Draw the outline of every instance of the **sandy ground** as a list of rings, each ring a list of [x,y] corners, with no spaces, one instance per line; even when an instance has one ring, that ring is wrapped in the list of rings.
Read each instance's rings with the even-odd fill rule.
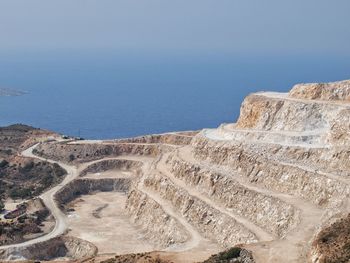
[[[130,222],[128,217],[124,213],[124,207],[126,199],[126,195],[115,192],[103,192],[92,195],[86,195],[82,197],[80,202],[76,202],[74,207],[75,212],[69,214],[68,219],[68,223],[70,231],[69,235],[81,238],[91,242],[98,247],[99,254],[110,253],[124,254],[129,253],[134,253],[150,251],[154,250],[154,247],[142,238],[142,231]]]
[[[4,202],[5,208],[0,214],[0,220],[5,220],[4,218],[5,214],[9,212],[10,211],[15,210],[17,205],[23,202],[22,200],[19,201],[18,199],[17,201],[10,199],[8,199]]]
[[[17,205],[21,204],[24,200],[17,200],[7,199],[4,204],[5,204],[5,210],[10,211],[15,210]]]
[[[89,173],[84,176],[84,178],[102,179],[103,178],[132,178],[135,176],[133,172],[129,171],[125,171],[119,170],[115,169],[117,170],[111,170],[103,172],[95,173]]]

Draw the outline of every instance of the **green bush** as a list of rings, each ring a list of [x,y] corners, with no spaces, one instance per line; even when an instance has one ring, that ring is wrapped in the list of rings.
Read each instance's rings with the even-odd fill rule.
[[[2,200],[0,200],[0,212],[2,212],[5,207],[4,202],[3,204]]]
[[[49,187],[54,181],[54,177],[50,174],[48,174],[46,175],[42,178],[40,182],[44,187]]]
[[[2,160],[0,163],[0,168],[6,168],[4,167],[8,166],[9,162],[5,160]]]
[[[69,160],[72,161],[75,159],[75,156],[72,154],[69,155]]]
[[[20,188],[13,188],[10,192],[10,194],[9,192],[11,198],[14,199],[24,199],[30,197],[32,197],[32,192],[30,188],[18,189]]]
[[[54,163],[53,166],[53,170],[55,175],[59,177],[60,177],[66,174],[66,170],[64,169],[56,163]]]
[[[219,259],[222,260],[226,260],[230,259],[237,258],[240,256],[241,248],[237,247],[232,247],[234,248],[230,248],[230,249],[219,254]]]
[[[20,172],[23,173],[27,173],[31,171],[34,166],[34,162],[32,161],[26,164],[25,165],[24,167],[20,168]]]

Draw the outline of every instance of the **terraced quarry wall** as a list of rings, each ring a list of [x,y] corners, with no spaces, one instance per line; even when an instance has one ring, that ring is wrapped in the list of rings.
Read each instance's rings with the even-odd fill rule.
[[[106,160],[97,162],[90,165],[82,171],[80,172],[80,176],[84,176],[90,173],[95,173],[102,172],[110,170],[115,170],[115,169],[128,171],[131,170],[135,171],[136,173],[141,171],[139,171],[142,166],[142,162],[123,159],[115,159],[113,160]]]
[[[224,124],[216,129],[206,129],[199,132],[170,133],[109,141],[64,142],[42,143],[36,149],[37,154],[49,159],[62,161],[69,172],[68,177],[77,170],[81,175],[69,182],[56,194],[56,200],[60,205],[68,203],[81,194],[92,194],[96,191],[124,191],[128,193],[125,206],[125,212],[146,238],[146,242],[150,242],[165,253],[172,253],[175,262],[199,262],[225,248],[240,246],[251,252],[256,263],[305,263],[338,262],[328,260],[333,256],[340,262],[348,262],[350,258],[347,253],[349,235],[346,230],[350,208],[350,153],[348,149],[350,125],[349,81],[326,84],[305,84],[294,87],[290,94],[265,92],[250,95],[243,103],[238,123]],[[114,171],[109,175],[116,178],[98,178],[99,173]]]
[[[105,157],[113,157],[125,155],[138,155],[155,156],[159,154],[161,149],[166,149],[169,147],[160,145],[152,144],[133,144],[129,143],[121,144],[89,144],[85,143],[81,144],[75,143],[76,144],[62,143],[56,143],[54,144],[42,144],[38,146],[36,150],[36,154],[43,157],[66,162],[70,162],[77,163],[91,161],[101,159]]]
[[[58,192],[56,193],[55,198],[58,203],[62,204],[66,204],[81,195],[89,194],[97,191],[108,192],[114,191],[127,192],[130,186],[130,180],[126,178],[104,178],[102,179],[77,179],[73,181],[68,184]]]
[[[328,127],[330,121],[339,111],[339,106],[331,104],[324,104],[310,101],[306,103],[303,101],[288,99],[286,95],[278,96],[269,96],[263,93],[259,94],[254,94],[247,97],[242,104],[240,117],[237,122],[237,128],[248,129],[255,129],[275,131],[311,131],[317,129],[324,129]]]
[[[250,189],[236,181],[233,176],[229,176],[223,172],[218,172],[213,169],[202,167],[193,163],[188,162],[174,154],[169,156],[167,162],[171,168],[171,172],[178,178],[182,180],[188,185],[200,191],[211,199],[221,204],[228,209],[230,209],[254,222],[275,235],[282,236],[292,227],[296,225],[299,219],[298,210],[291,205],[282,201],[279,199]],[[261,204],[258,206],[255,204]]]
[[[175,133],[165,134],[149,135],[132,138],[124,139],[120,139],[110,142],[127,143],[151,143],[156,144],[156,143],[160,144],[181,145],[188,145],[193,137],[193,136],[197,134],[197,132],[177,132]]]
[[[175,218],[166,213],[160,204],[146,194],[136,189],[132,189],[129,193],[126,205],[126,209],[134,222],[142,227],[146,233],[146,237],[151,240],[151,242],[163,249],[175,244],[179,245],[186,242],[190,239],[190,235]]]
[[[144,184],[146,188],[149,188],[158,193],[164,199],[170,202],[175,209],[206,238],[213,239],[223,247],[229,247],[242,242],[248,243],[256,241],[257,239],[253,233],[246,229],[231,217],[215,209],[202,200],[193,196],[173,183],[167,178],[155,173],[146,177]]]
[[[203,136],[197,136],[193,142],[193,152],[196,158],[200,160],[206,160],[213,164],[225,166],[232,169],[236,174],[244,177],[252,183],[261,185],[279,192],[291,194],[297,194],[310,201],[318,205],[325,206],[334,199],[348,197],[350,193],[349,185],[342,183],[342,181],[328,177],[315,171],[304,169],[301,164],[306,163],[307,156],[312,156],[306,152],[302,152],[300,148],[298,152],[294,152],[294,162],[293,162],[291,150],[289,155],[284,151],[279,155],[283,156],[283,160],[279,162],[278,146],[275,148],[267,146],[260,147],[268,153],[263,154],[253,147],[259,147],[255,145],[252,146],[248,143],[216,141],[209,140]],[[299,167],[296,163],[297,159],[300,163]],[[267,158],[268,155],[272,156],[271,159]],[[282,162],[286,160],[290,163]]]

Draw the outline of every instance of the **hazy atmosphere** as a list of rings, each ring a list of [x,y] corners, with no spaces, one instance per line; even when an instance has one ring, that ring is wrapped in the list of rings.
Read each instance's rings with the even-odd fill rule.
[[[350,0],[42,0],[0,0],[0,262],[141,263],[350,263]]]
[[[242,99],[251,92],[262,90],[286,91],[299,82],[325,82],[349,78],[350,58],[350,30],[349,1],[342,0],[335,2],[322,0],[314,1],[211,1],[207,0],[179,1],[152,0],[148,1],[83,0],[37,1],[1,0],[0,5],[0,87],[20,90],[29,93],[19,97],[0,97],[0,124],[5,125],[18,122],[46,128],[74,135],[80,134],[88,138],[104,138],[121,137],[172,130],[197,129],[204,127],[215,127],[223,122],[233,122],[237,117]]]
[[[176,1],[160,0],[136,1],[104,0],[96,1],[88,0],[32,1],[2,0],[0,4],[0,48],[4,51],[10,49],[22,50],[37,49],[106,49],[146,51],[152,50],[158,52],[171,50],[176,51],[226,53],[264,52],[275,53],[328,53],[340,55],[350,55],[349,47],[350,35],[349,29],[350,19],[348,12],[350,5],[348,0],[329,1],[331,0],[288,1],[269,0],[265,1],[199,0],[180,0]]]

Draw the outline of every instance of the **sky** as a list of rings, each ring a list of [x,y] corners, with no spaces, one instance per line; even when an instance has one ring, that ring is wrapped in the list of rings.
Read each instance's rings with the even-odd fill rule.
[[[344,0],[218,0],[48,0],[0,0],[0,52],[9,50],[68,49],[90,50],[94,49],[107,50],[112,49],[126,51],[131,50],[165,52],[185,51],[189,52],[236,53],[315,54],[350,55],[350,0]]]

